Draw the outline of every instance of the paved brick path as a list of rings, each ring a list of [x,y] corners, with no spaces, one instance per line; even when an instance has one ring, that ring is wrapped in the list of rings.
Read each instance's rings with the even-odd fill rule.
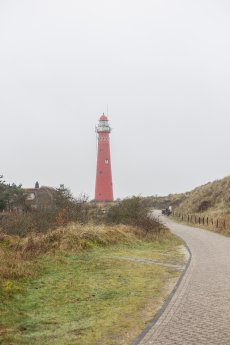
[[[174,223],[167,219],[165,222],[172,232],[184,239],[191,250],[192,258],[190,265],[183,278],[177,290],[165,311],[156,323],[139,343],[141,345],[230,345],[230,238],[225,237],[211,232]]]

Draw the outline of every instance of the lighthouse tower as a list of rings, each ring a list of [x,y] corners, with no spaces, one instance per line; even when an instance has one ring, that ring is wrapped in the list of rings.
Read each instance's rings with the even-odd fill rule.
[[[113,201],[113,196],[112,173],[111,169],[110,146],[110,136],[111,128],[109,125],[107,116],[103,114],[100,118],[98,126],[96,128],[98,143],[97,167],[96,177],[95,198],[96,201]]]

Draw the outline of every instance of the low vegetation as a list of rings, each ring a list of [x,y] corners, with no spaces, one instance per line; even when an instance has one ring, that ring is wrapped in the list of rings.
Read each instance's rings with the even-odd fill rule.
[[[208,183],[191,191],[184,201],[182,201],[176,211],[187,213],[207,213],[215,215],[221,215],[230,213],[230,175],[220,180]]]
[[[30,271],[31,261],[39,256],[60,251],[77,252],[119,244],[129,245],[152,241],[172,238],[172,236],[166,228],[154,219],[149,217],[147,210],[143,209],[139,198],[134,197],[123,201],[116,205],[110,206],[106,212],[100,212],[100,216],[96,218],[96,223],[93,221],[98,212],[95,206],[91,209],[90,218],[83,217],[82,214],[88,214],[88,210],[89,206],[84,202],[78,204],[74,209],[76,213],[75,219],[84,219],[84,221],[73,222],[72,207],[70,210],[66,207],[55,212],[62,214],[61,222],[54,223],[47,215],[46,211],[39,211],[23,214],[24,213],[10,215],[8,220],[2,225],[0,233],[0,253],[2,265],[0,267],[0,276],[2,279],[9,278],[31,277],[34,271]],[[46,218],[41,220],[42,224],[45,224],[40,231],[35,219]],[[59,223],[64,224],[60,227]],[[45,232],[44,229],[50,228]]]
[[[25,201],[25,196],[20,186],[8,185],[1,180],[0,197],[3,212],[0,215],[0,343],[4,345],[36,344],[41,345],[83,345],[119,345],[131,343],[157,311],[181,272],[166,263],[183,262],[183,255],[179,252],[180,241],[155,219],[149,217],[149,210],[143,206],[143,198],[136,197],[109,204],[99,205],[88,201],[85,196],[75,199],[67,188],[62,187],[56,190],[53,206],[47,209],[31,209]],[[145,262],[132,261],[135,258],[154,259],[167,265],[149,264]]]
[[[202,186],[196,188],[190,192],[187,192],[183,194],[171,194],[167,196],[163,197],[152,197],[144,198],[143,203],[147,206],[153,207],[161,209],[168,207],[170,204],[173,208],[176,213],[190,214],[194,214],[218,216],[230,215],[230,176],[223,178],[223,179],[208,183]]]
[[[163,197],[148,197],[142,199],[143,205],[160,209],[164,209],[172,205],[175,220],[186,223],[190,225],[199,227],[211,230],[225,235],[230,236],[230,175],[222,179],[210,182],[191,191],[183,194],[173,194]]]
[[[15,184],[6,183],[4,180],[2,175],[0,175],[0,212],[7,209],[10,210],[12,207],[12,205],[16,206],[24,204],[25,198],[23,194],[23,189],[22,191],[21,185],[18,186]]]
[[[148,258],[160,260],[165,263],[179,262],[183,259],[178,249],[180,241],[168,232],[162,233],[161,239],[156,241],[154,233],[147,233],[139,228],[128,225],[81,225],[73,223],[67,226],[42,234],[23,236],[2,235],[0,252],[1,264],[0,277],[1,275],[0,296],[2,302],[0,309],[0,344],[46,344],[65,345],[98,344],[108,345],[129,344],[137,336],[160,307],[163,300],[179,275],[179,272],[165,266],[153,265],[131,261],[132,258]]]
[[[142,200],[143,206],[149,208],[153,208],[161,210],[161,209],[165,209],[170,206],[171,206],[175,209],[177,207],[188,197],[189,193],[190,192],[186,193],[174,194],[170,194],[167,196],[155,196],[143,197]]]

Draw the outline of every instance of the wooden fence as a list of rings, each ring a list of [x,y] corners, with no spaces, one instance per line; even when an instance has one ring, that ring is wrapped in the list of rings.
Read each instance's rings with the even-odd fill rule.
[[[215,218],[215,217],[193,214],[188,214],[172,212],[172,216],[180,220],[189,224],[199,225],[205,227],[211,228],[218,231],[218,229],[225,230],[230,230],[230,218],[228,219],[221,217]]]

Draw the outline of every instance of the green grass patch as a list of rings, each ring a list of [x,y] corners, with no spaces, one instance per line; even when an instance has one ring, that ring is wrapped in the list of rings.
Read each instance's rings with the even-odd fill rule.
[[[39,257],[34,263],[34,268],[38,272],[37,277],[30,280],[22,279],[6,280],[1,288],[3,298],[0,308],[0,344],[5,345],[35,344],[40,345],[93,345],[113,345],[130,344],[133,340],[143,329],[159,308],[168,292],[168,284],[173,281],[179,276],[178,272],[166,267],[157,265],[148,265],[143,263],[117,259],[116,256],[139,257],[157,259],[171,263],[175,260],[184,261],[177,248],[181,244],[177,238],[172,238],[156,242],[137,243],[132,245],[115,245],[110,247],[98,248],[89,251],[78,253],[60,252]]]

